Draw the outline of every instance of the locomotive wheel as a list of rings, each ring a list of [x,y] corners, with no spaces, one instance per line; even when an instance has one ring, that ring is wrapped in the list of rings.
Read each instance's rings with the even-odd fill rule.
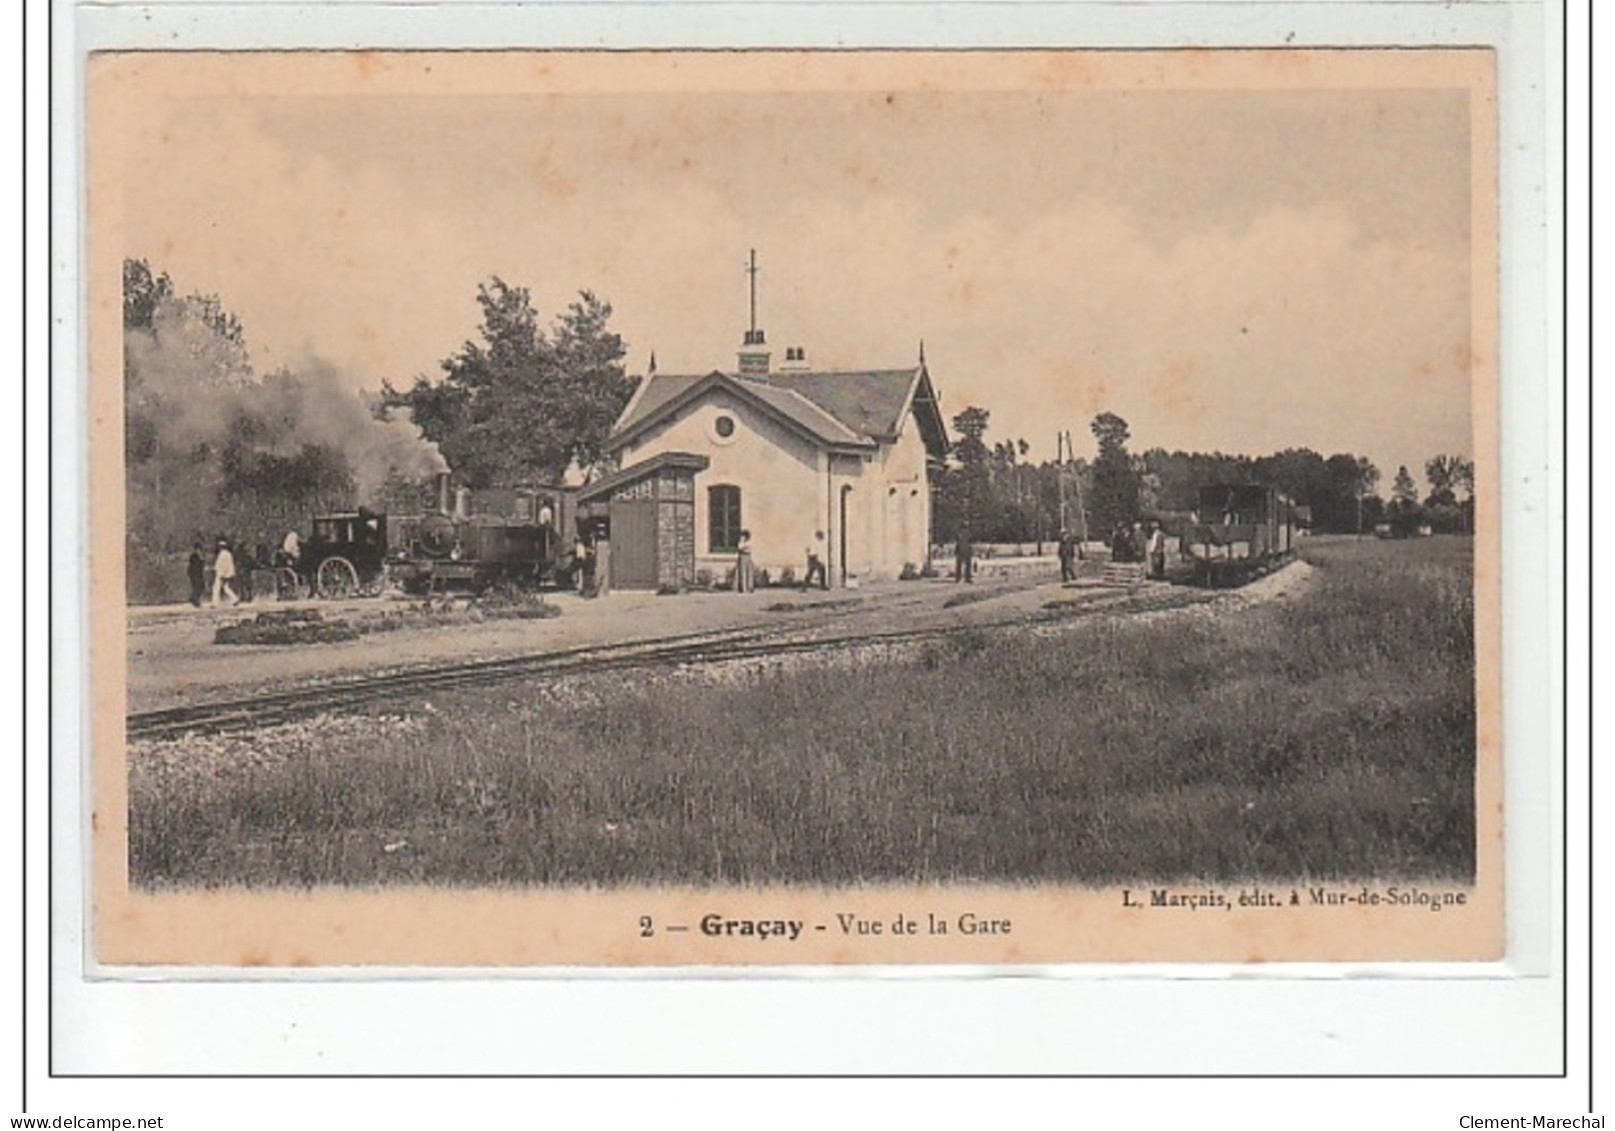
[[[318,568],[316,579],[316,592],[323,599],[339,599],[351,596],[360,588],[357,572],[351,562],[341,556],[324,559]]]
[[[276,595],[278,600],[304,600],[308,595],[307,585],[296,571],[288,567],[282,567],[276,570]]]

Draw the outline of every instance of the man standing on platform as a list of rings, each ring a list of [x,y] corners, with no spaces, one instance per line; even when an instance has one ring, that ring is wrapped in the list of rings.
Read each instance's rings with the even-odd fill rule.
[[[1165,566],[1166,560],[1166,539],[1163,530],[1158,522],[1151,522],[1147,545],[1150,578],[1164,581],[1166,574]]]
[[[973,583],[973,546],[968,528],[961,526],[956,542],[956,567],[955,582]]]
[[[201,541],[196,541],[190,554],[187,567],[187,576],[190,590],[189,601],[195,607],[200,608],[206,589],[206,562]]]
[[[823,530],[815,532],[815,542],[806,548],[807,570],[802,587],[804,591],[812,587],[816,575],[821,589],[828,590],[828,576],[826,566],[819,552],[818,543],[823,543],[824,535]]]
[[[211,604],[216,607],[220,602],[221,595],[228,595],[232,604],[240,604],[240,599],[234,588],[236,570],[234,556],[226,539],[220,538],[217,544],[217,552],[214,563],[214,577]]]

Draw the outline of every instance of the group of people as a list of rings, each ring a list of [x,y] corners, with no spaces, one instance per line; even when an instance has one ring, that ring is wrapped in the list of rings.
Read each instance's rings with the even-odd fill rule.
[[[1118,524],[1113,531],[1110,542],[1113,561],[1126,563],[1135,562],[1147,562],[1149,577],[1156,579],[1164,579],[1166,575],[1166,536],[1159,522],[1151,521],[1144,523]]]
[[[752,548],[752,536],[749,530],[741,529],[736,545],[736,558],[731,581],[733,591],[737,593],[751,593],[755,591],[756,581],[756,572]],[[814,541],[805,547],[806,569],[800,588],[805,591],[816,586],[826,591],[829,587],[827,568],[822,551],[824,531],[815,531]]]
[[[212,564],[214,572],[214,592],[211,604],[218,605],[221,590],[228,594],[233,604],[239,604],[239,598],[234,589],[235,564],[234,557],[227,540],[220,538],[217,544],[217,551]],[[193,543],[187,564],[187,578],[189,585],[189,603],[200,609],[206,590],[209,565],[201,539]]]
[[[210,552],[202,538],[195,539],[187,561],[188,601],[199,609],[205,600],[214,608],[225,602],[236,605],[253,600],[253,571],[272,570],[280,565],[297,570],[301,567],[302,548],[300,535],[294,529],[286,535],[279,550],[272,553],[265,542],[250,546],[244,543],[234,543],[226,536],[218,536]]]
[[[187,565],[190,604],[200,609],[205,598],[215,607],[227,600],[233,605],[252,600],[252,570],[282,567],[301,573],[303,550],[301,536],[294,530],[288,532],[272,559],[267,546],[260,543],[254,550],[233,546],[228,537],[218,537],[210,558],[199,538],[193,545]],[[1165,578],[1166,538],[1160,524],[1153,522],[1116,525],[1110,540],[1112,559],[1117,562],[1147,561],[1151,578]],[[572,580],[585,597],[597,594],[596,549],[592,541],[579,536],[573,544]],[[756,579],[750,530],[740,531],[732,582],[735,593],[754,592]],[[800,589],[829,588],[827,567],[823,552],[824,532],[820,530],[805,548],[806,568]],[[961,530],[955,545],[955,582],[974,583],[974,547],[968,530]],[[1077,537],[1067,530],[1060,530],[1058,548],[1062,581],[1074,581],[1080,552]]]
[[[189,585],[189,602],[199,609],[208,593],[208,576],[211,571],[211,594],[210,605],[217,606],[226,599],[234,606],[251,597],[250,578],[238,589],[238,567],[236,553],[228,539],[221,537],[217,541],[210,559],[207,555],[202,540],[195,541],[187,563],[187,578]]]
[[[1154,579],[1166,579],[1166,535],[1159,522],[1150,521],[1143,523],[1120,523],[1113,529],[1110,539],[1111,559],[1118,563],[1147,562],[1149,576]],[[1059,535],[1058,551],[1062,583],[1076,580],[1080,546],[1079,540],[1069,531],[1062,529]]]

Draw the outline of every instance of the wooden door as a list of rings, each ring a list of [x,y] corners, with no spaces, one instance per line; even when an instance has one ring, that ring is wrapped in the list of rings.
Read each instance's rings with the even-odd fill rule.
[[[650,500],[613,500],[610,505],[611,583],[616,588],[653,589],[657,587],[657,556],[656,504]]]

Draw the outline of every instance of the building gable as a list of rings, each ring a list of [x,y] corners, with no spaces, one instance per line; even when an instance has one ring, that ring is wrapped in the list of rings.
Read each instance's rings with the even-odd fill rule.
[[[703,377],[656,374],[646,378],[646,386],[625,411],[606,443],[607,452],[619,452],[659,425],[680,415],[716,393],[727,393],[779,423],[789,431],[817,446],[837,450],[861,450],[874,447],[874,440],[855,433],[819,407],[794,392],[759,381],[735,377],[715,371]]]
[[[776,372],[757,377],[737,377],[715,371],[704,376],[652,374],[646,377],[619,418],[606,445],[608,451],[619,451],[660,422],[682,412],[719,388],[744,399],[798,434],[832,450],[867,450],[895,440],[909,414],[913,414],[929,455],[939,460],[946,454],[947,440],[928,375],[923,363],[918,369],[820,372]]]

